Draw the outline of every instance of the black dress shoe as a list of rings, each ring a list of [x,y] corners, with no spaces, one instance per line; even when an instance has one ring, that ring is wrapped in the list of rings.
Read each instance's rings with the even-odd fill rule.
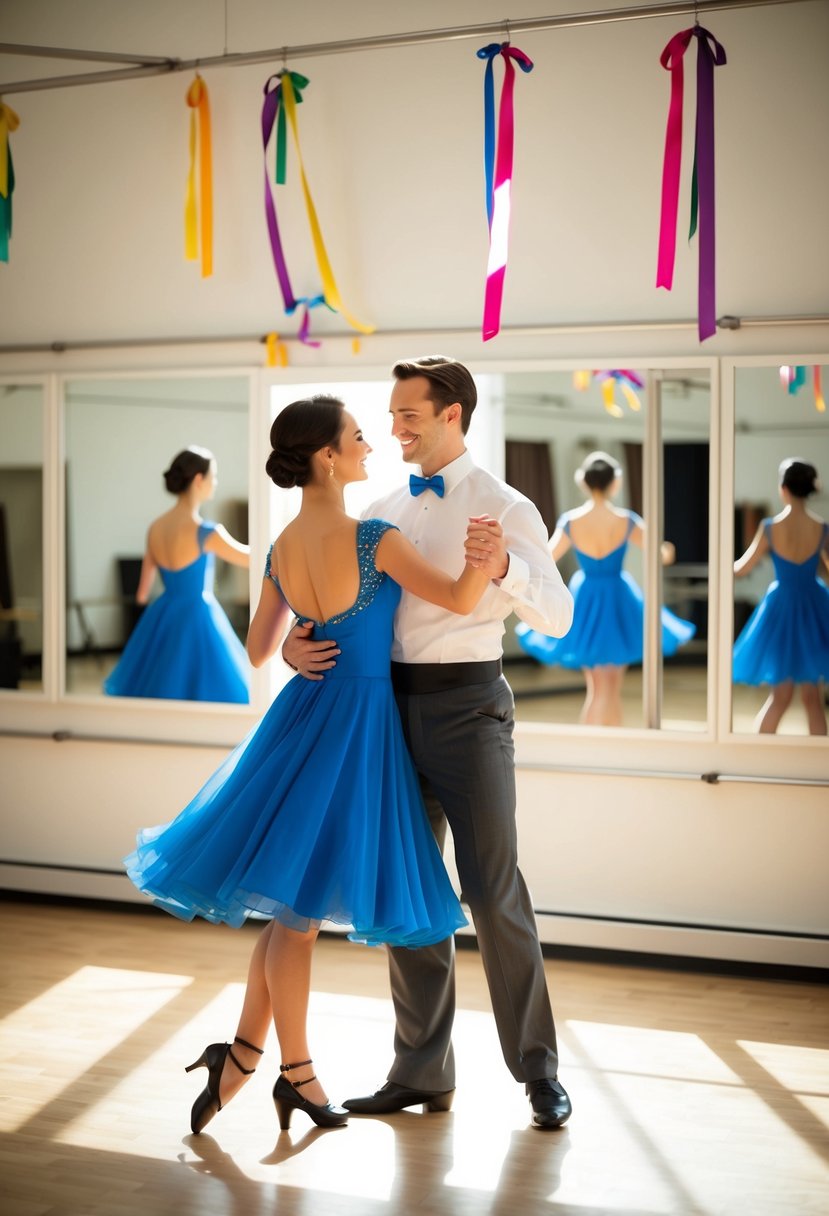
[[[422,1105],[425,1111],[434,1112],[450,1110],[455,1090],[441,1091],[428,1091],[409,1088],[390,1081],[370,1096],[344,1100],[343,1107],[354,1114],[379,1115],[397,1112],[411,1106]]]
[[[561,1127],[569,1118],[572,1112],[570,1099],[563,1087],[557,1079],[544,1078],[527,1084],[526,1089],[532,1110],[532,1125],[542,1129],[553,1129]]]

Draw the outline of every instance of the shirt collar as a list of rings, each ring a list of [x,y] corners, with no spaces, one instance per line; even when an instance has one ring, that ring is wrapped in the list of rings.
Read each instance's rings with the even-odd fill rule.
[[[474,468],[474,463],[468,451],[464,451],[461,455],[437,471],[443,477],[445,495],[449,495]]]

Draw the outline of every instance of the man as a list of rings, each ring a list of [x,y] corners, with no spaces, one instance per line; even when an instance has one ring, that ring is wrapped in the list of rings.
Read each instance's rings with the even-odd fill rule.
[[[513,1076],[526,1087],[535,1127],[560,1128],[572,1113],[569,1097],[557,1078],[558,1062],[554,1024],[531,901],[517,862],[512,693],[501,672],[503,621],[511,611],[544,633],[563,637],[572,622],[572,600],[547,549],[547,531],[533,503],[472,462],[463,442],[478,397],[472,376],[460,362],[438,356],[395,364],[390,410],[405,462],[421,468],[407,486],[374,503],[365,515],[395,522],[428,560],[457,576],[461,539],[493,580],[473,614],[459,617],[403,592],[395,623],[391,672],[405,733],[438,842],[443,847],[447,821],[452,831],[463,898],[473,918],[505,1061]],[[454,943],[451,938],[430,948],[389,950],[392,993],[396,1012],[395,1059],[387,1083],[371,1095],[343,1103],[354,1114],[386,1114],[416,1105],[445,1110],[451,1106],[455,1082],[451,1035],[455,1004]],[[282,648],[286,661],[310,678],[320,678],[337,653],[307,639],[307,629],[296,628]],[[488,529],[469,521],[487,513],[501,526]]]

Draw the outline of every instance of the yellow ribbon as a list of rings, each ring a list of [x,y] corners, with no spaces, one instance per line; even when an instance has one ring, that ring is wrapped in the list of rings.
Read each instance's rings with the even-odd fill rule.
[[[202,277],[209,277],[213,271],[212,229],[212,155],[209,101],[207,87],[198,73],[186,93],[187,104],[191,109],[189,144],[190,159],[187,180],[185,206],[185,255],[188,260],[198,260],[199,248],[199,228],[196,190],[197,110],[200,141],[199,164],[199,190],[201,201],[201,218],[200,229]]]
[[[0,195],[7,199],[9,192],[8,169],[8,135],[19,128],[20,120],[18,114],[5,103],[0,102]]]
[[[272,332],[266,335],[266,365],[269,367],[277,367],[275,366],[287,367],[288,363],[287,350],[285,343],[279,340],[279,336],[277,332]]]
[[[296,148],[303,191],[316,258],[322,284],[325,301],[329,308],[340,313],[351,327],[365,334],[374,333],[375,327],[362,323],[349,313],[342,302],[333,274],[305,173],[298,133],[295,96],[289,72],[284,72],[281,76],[281,86],[286,115],[290,124]]]
[[[615,403],[615,380],[610,377],[601,383],[601,389],[605,410],[612,416],[617,418],[623,416],[623,412],[619,406]]]
[[[641,411],[641,403],[637,393],[628,385],[622,382],[621,387],[623,395],[630,409],[636,412]]]

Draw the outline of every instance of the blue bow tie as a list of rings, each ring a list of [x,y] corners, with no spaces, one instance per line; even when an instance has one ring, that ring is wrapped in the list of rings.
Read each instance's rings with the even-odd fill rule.
[[[409,481],[410,492],[412,496],[417,496],[421,494],[426,490],[431,490],[440,498],[444,497],[445,490],[444,479],[442,475],[438,474],[431,477],[422,477],[411,473]]]

